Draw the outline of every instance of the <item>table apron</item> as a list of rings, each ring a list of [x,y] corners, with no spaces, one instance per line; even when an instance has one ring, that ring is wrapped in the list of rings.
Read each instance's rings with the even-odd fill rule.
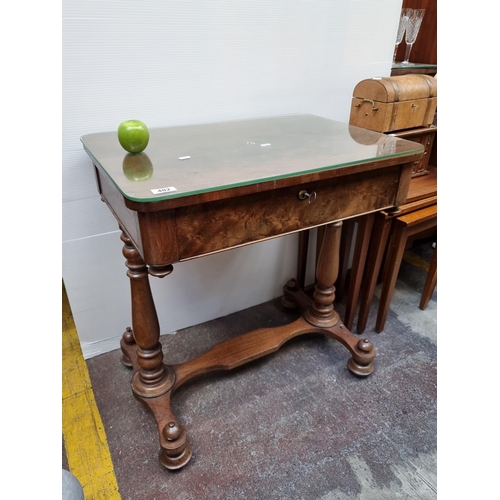
[[[294,186],[221,200],[153,212],[135,212],[126,207],[122,196],[113,184],[107,181],[105,174],[100,176],[99,187],[103,198],[148,265],[159,266],[193,258],[249,244],[398,205],[406,200],[411,164],[405,164],[301,184]],[[305,189],[311,198],[300,199],[298,195]]]

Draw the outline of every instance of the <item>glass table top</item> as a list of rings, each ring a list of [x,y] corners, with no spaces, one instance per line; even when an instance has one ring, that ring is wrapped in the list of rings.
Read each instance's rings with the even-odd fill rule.
[[[119,143],[116,131],[86,135],[81,138],[84,148],[95,164],[101,167],[115,184],[124,197],[133,201],[148,202],[209,192],[343,167],[423,151],[421,144],[385,135],[313,115],[286,115],[280,116],[207,124],[180,126],[150,129],[150,137],[148,145],[142,153],[131,154],[126,152]]]

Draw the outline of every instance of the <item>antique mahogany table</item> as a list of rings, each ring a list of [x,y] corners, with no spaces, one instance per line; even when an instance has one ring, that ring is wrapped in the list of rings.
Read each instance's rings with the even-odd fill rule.
[[[175,390],[193,377],[214,370],[229,370],[276,351],[287,341],[299,335],[321,332],[342,343],[352,354],[346,365],[353,374],[363,377],[372,373],[375,350],[369,339],[359,339],[344,326],[333,306],[342,220],[376,211],[395,209],[406,200],[414,162],[422,157],[423,145],[312,115],[290,115],[220,123],[152,129],[146,151],[130,155],[120,147],[116,132],[90,134],[81,138],[83,146],[93,162],[99,193],[117,220],[121,233],[131,289],[132,328],[127,328],[121,341],[122,363],[133,370],[131,385],[134,396],[148,407],[157,421],[160,444],[160,463],[169,470],[185,466],[192,454],[185,430],[171,410],[171,399]],[[259,329],[221,343],[195,359],[176,365],[165,365],[160,341],[160,328],[148,276],[164,277],[171,273],[175,263],[323,225],[324,234],[317,262],[315,291],[311,300],[292,278],[283,288],[284,304],[302,308],[303,316],[286,326]]]

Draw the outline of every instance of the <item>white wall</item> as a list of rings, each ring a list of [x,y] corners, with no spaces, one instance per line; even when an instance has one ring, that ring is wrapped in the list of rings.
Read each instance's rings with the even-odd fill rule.
[[[85,358],[117,348],[121,333],[131,324],[129,286],[116,222],[97,194],[91,162],[84,152],[79,139],[84,134],[114,130],[125,119],[138,118],[151,127],[197,123],[295,113],[310,113],[348,122],[353,87],[364,78],[389,75],[399,14],[402,0],[101,0],[63,0],[63,191],[63,275]],[[174,266],[174,272],[165,279],[151,279],[163,335],[272,299],[281,294],[282,285],[295,274],[298,237],[294,235]]]

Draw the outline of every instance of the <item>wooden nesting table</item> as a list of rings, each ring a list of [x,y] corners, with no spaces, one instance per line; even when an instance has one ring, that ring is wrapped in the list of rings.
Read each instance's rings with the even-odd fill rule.
[[[187,464],[192,454],[185,429],[171,410],[171,399],[176,389],[195,376],[214,370],[229,370],[276,351],[287,341],[299,335],[321,332],[342,343],[352,355],[347,364],[349,370],[362,378],[372,373],[375,350],[370,340],[356,337],[343,324],[333,306],[342,220],[384,209],[390,210],[406,201],[413,165],[423,154],[423,145],[311,115],[291,115],[220,123],[151,129],[148,147],[142,154],[128,154],[121,148],[115,131],[82,136],[82,143],[94,166],[99,194],[118,221],[131,290],[132,328],[127,328],[121,342],[123,364],[133,369],[131,385],[134,396],[149,408],[157,421],[160,445],[160,462],[168,469],[178,469]],[[160,341],[160,327],[148,278],[169,276],[175,263],[323,225],[324,234],[317,264],[317,282],[312,300],[292,278],[283,288],[284,304],[302,308],[303,316],[286,326],[258,329],[219,344],[195,359],[176,365],[165,363]]]

